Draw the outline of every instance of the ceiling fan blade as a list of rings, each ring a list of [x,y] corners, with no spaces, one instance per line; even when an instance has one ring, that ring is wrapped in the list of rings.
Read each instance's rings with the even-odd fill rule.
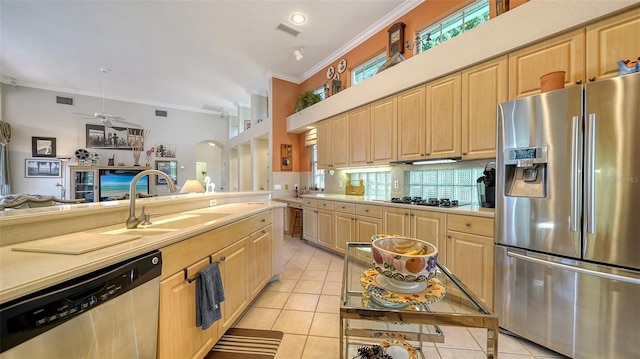
[[[118,124],[123,125],[129,128],[133,128],[138,129],[142,128],[142,126],[138,124],[130,122],[127,121],[122,118],[115,116],[111,117],[107,118],[112,124]]]
[[[73,112],[73,114],[80,115],[92,118],[94,118],[96,117],[92,114],[79,113]]]

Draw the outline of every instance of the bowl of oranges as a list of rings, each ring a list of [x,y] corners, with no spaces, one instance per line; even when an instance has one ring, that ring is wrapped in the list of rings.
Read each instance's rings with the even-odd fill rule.
[[[372,261],[373,267],[378,273],[387,278],[382,282],[392,289],[397,289],[405,292],[418,287],[429,279],[435,277],[438,252],[437,248],[431,243],[418,239],[391,235],[379,234],[372,237]]]

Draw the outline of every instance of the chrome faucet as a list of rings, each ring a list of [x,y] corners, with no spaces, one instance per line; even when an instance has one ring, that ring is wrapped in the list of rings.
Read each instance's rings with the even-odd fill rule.
[[[136,217],[135,201],[136,197],[136,186],[139,179],[145,176],[153,174],[158,175],[165,178],[170,191],[171,192],[176,192],[176,187],[172,179],[165,173],[158,170],[150,169],[141,172],[134,176],[130,184],[129,193],[129,216],[126,222],[126,228],[131,229],[136,228],[145,218],[144,207],[142,213],[140,217]]]

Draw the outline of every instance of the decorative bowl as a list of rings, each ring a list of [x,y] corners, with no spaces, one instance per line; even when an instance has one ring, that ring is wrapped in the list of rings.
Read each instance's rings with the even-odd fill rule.
[[[419,239],[398,236],[380,235],[376,235],[372,237],[372,260],[373,268],[380,274],[388,278],[388,284],[395,289],[403,289],[405,290],[419,287],[420,282],[424,282],[434,277],[436,273],[436,263],[438,255],[438,251],[436,247],[430,243]]]

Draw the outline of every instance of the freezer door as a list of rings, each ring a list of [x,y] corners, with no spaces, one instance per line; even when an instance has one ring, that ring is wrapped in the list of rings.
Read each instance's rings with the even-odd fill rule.
[[[551,268],[514,257],[508,255],[508,248],[497,244],[495,258],[496,268],[495,283],[496,287],[494,308],[499,319],[500,327],[567,356],[574,357],[573,349],[574,333],[574,308],[576,280],[576,276],[573,272]],[[518,253],[525,253],[525,251],[509,249]]]
[[[496,189],[496,242],[507,245],[577,258],[581,255],[580,231],[581,169],[582,86],[575,86],[500,104],[498,108],[498,139]],[[546,163],[535,165],[545,190],[532,194],[507,192],[507,189],[521,187],[529,185],[522,175],[524,169],[505,156],[505,150],[510,154],[514,153],[514,149],[531,148],[541,148],[547,151]]]
[[[640,164],[640,73],[637,73],[592,83],[586,85],[585,144],[585,187],[583,200],[585,205],[584,224],[585,259],[599,262],[640,269]]]

